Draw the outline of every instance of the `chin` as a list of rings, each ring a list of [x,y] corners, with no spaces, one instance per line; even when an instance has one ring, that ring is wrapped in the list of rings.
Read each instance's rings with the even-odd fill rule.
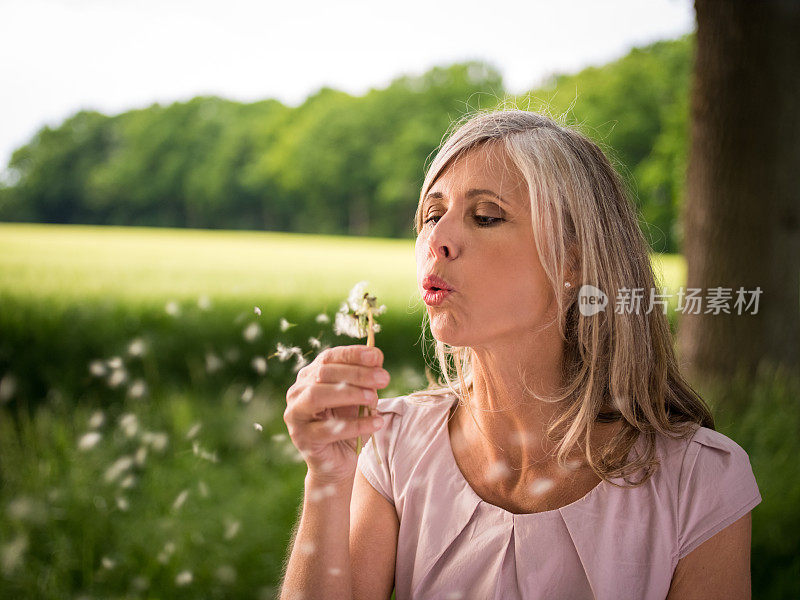
[[[468,345],[468,341],[463,334],[463,328],[453,321],[451,314],[441,313],[438,314],[434,313],[429,315],[430,319],[430,330],[435,340],[453,346],[461,347]]]

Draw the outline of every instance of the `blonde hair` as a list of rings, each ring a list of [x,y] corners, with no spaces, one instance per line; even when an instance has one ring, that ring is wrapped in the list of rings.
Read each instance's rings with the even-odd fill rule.
[[[655,453],[656,433],[686,439],[700,426],[714,429],[713,415],[703,400],[680,375],[667,318],[659,309],[618,313],[611,309],[586,317],[578,309],[578,291],[585,283],[606,291],[638,288],[655,289],[655,279],[649,257],[649,249],[623,181],[601,149],[587,137],[543,115],[513,108],[468,114],[443,143],[426,173],[415,218],[415,230],[418,236],[423,224],[422,202],[435,181],[460,155],[485,144],[499,144],[527,182],[535,241],[540,261],[555,292],[559,329],[565,342],[563,373],[566,384],[554,395],[540,399],[561,405],[546,430],[547,439],[556,442],[558,466],[566,467],[566,460],[577,444],[584,444],[587,464],[601,479],[620,478],[635,487],[644,483],[659,465]],[[425,396],[453,393],[471,410],[469,402],[473,388],[473,353],[470,347],[455,347],[436,340],[435,351],[442,377],[435,380],[429,375],[429,388],[408,395],[417,402]],[[588,442],[595,422],[613,422],[624,421],[618,432],[595,457]],[[624,463],[639,434],[645,437],[645,452]],[[578,275],[568,289],[563,284],[567,271]],[[642,468],[646,472],[635,484],[627,478]]]

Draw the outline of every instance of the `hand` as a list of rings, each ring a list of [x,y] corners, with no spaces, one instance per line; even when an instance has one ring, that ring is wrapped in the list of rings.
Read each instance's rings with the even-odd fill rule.
[[[376,409],[378,400],[376,390],[388,386],[390,376],[382,367],[384,354],[378,348],[361,345],[352,345],[329,348],[320,353],[313,361],[298,372],[297,378],[286,394],[287,406],[284,417],[292,441],[305,460],[310,475],[319,481],[352,483],[358,459],[356,451],[356,437],[367,438],[381,427],[373,422],[378,415],[358,417],[359,405]],[[377,375],[383,375],[384,380],[378,382]]]

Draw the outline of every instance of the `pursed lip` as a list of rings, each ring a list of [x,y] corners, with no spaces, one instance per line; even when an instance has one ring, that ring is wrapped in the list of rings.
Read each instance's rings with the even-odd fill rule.
[[[434,291],[437,289],[441,290],[454,291],[454,288],[447,283],[444,279],[434,274],[427,274],[422,282],[423,289],[427,291]]]

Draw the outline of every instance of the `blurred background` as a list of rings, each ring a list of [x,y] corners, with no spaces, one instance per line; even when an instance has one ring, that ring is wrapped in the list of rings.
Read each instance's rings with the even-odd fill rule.
[[[800,598],[800,373],[800,162],[798,10],[795,4],[672,0],[536,1],[490,10],[481,2],[303,3],[183,1],[7,0],[0,7],[0,79],[0,436],[0,598],[275,598],[302,495],[305,466],[287,436],[283,415],[285,395],[299,368],[327,346],[366,342],[335,335],[331,321],[353,285],[365,279],[386,309],[376,341],[394,378],[382,398],[421,388],[437,373],[415,281],[413,217],[426,168],[453,121],[472,111],[503,106],[545,112],[584,132],[603,148],[630,187],[661,285],[675,293],[681,286],[762,289],[755,314],[682,314],[673,296],[667,312],[683,369],[714,410],[718,428],[749,453],[764,501],[753,512],[753,598]]]

